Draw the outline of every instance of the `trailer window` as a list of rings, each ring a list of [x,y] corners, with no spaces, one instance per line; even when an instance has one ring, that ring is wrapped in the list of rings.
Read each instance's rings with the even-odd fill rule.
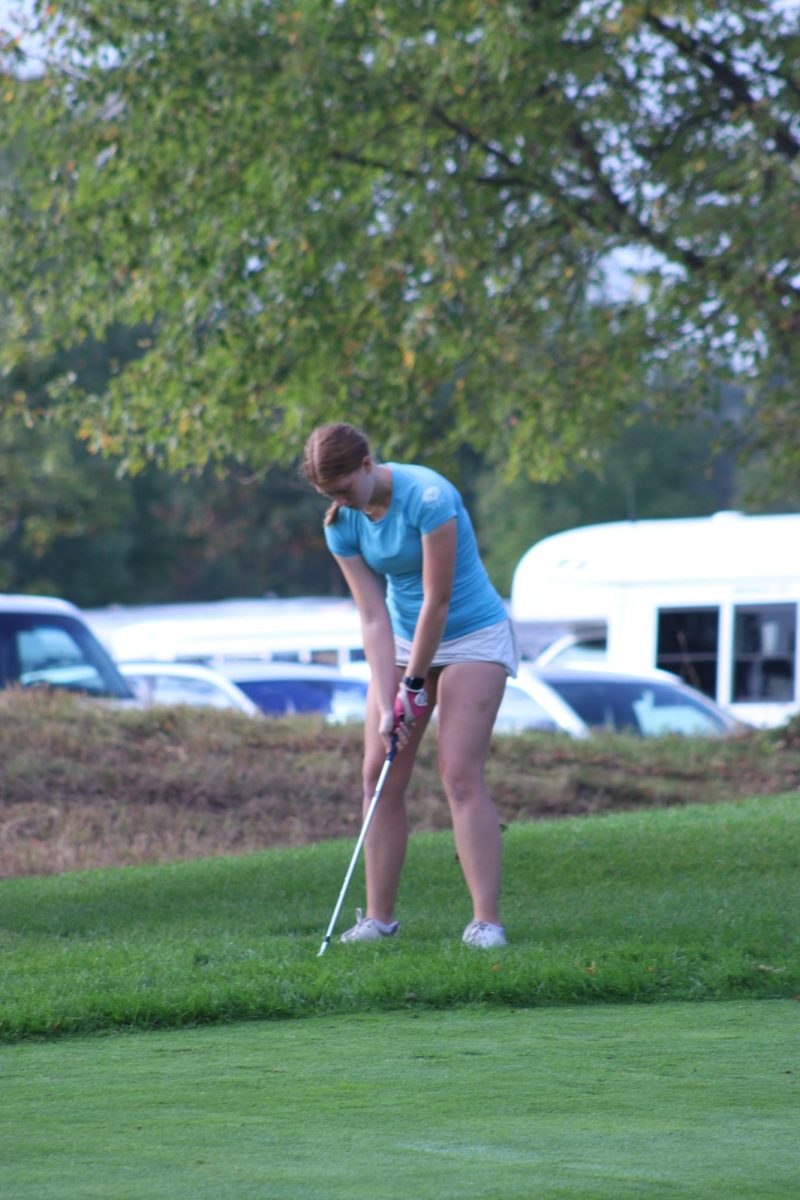
[[[657,666],[680,676],[685,682],[712,697],[716,696],[717,680],[719,608],[675,609],[662,609],[658,611]]]
[[[734,610],[734,646],[733,701],[785,702],[794,700],[797,611],[795,605],[738,605]]]

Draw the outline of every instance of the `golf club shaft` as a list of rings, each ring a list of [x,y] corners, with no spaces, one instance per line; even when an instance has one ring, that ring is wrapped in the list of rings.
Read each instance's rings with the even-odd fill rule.
[[[350,883],[358,858],[383,789],[384,784],[397,749],[397,739],[396,734],[392,739],[391,747],[381,770],[373,797],[367,810],[359,836],[335,907],[317,957],[323,956],[328,946]]]

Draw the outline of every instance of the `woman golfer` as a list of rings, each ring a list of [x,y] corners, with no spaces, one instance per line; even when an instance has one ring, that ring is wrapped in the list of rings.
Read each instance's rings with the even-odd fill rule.
[[[438,766],[451,813],[458,856],[472,900],[473,919],[463,932],[464,943],[485,949],[507,943],[498,909],[501,863],[500,823],[485,784],[485,766],[492,729],[508,675],[516,674],[518,658],[508,617],[479,557],[474,531],[459,492],[442,476],[424,466],[377,462],[363,433],[348,424],[327,424],[314,429],[305,446],[304,473],[311,486],[333,501],[325,516],[325,537],[358,606],[371,678],[367,703],[363,773],[365,807],[370,801],[394,733],[400,744],[365,842],[367,909],[341,941],[374,941],[396,934],[395,902],[408,839],[405,795],[417,749],[434,707],[438,705]]]

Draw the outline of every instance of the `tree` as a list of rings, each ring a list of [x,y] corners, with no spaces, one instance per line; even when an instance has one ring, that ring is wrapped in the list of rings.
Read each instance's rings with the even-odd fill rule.
[[[325,550],[321,524],[324,503],[290,470],[278,468],[248,473],[228,462],[193,472],[169,472],[152,464],[130,477],[113,456],[92,454],[71,431],[52,419],[46,395],[48,380],[69,373],[84,391],[102,393],[113,372],[139,356],[148,331],[113,327],[101,343],[90,339],[70,351],[61,350],[11,373],[0,385],[4,416],[0,426],[0,591],[56,593],[87,607],[107,604],[219,599],[232,596],[289,595],[344,590],[342,577]],[[33,420],[30,409],[45,415]]]
[[[345,593],[343,578],[324,547],[321,525],[322,502],[284,470],[272,469],[265,478],[245,479],[233,468],[221,475],[209,469],[187,478],[148,466],[134,476],[119,476],[118,463],[106,456],[92,455],[66,429],[16,426],[0,421],[0,591],[56,594],[85,607],[247,597]]]
[[[616,440],[596,447],[593,466],[569,471],[556,483],[538,483],[521,477],[511,483],[483,472],[474,500],[474,512],[486,566],[503,595],[510,594],[513,572],[524,552],[538,540],[565,529],[609,521],[707,515],[738,503],[736,475],[731,455],[714,454],[715,431],[706,422],[690,421],[667,428],[645,413],[635,426],[625,429]]]
[[[445,465],[463,445],[541,480],[557,478],[568,462],[591,461],[594,444],[640,411],[643,395],[662,412],[702,408],[709,380],[735,376],[749,394],[739,438],[787,472],[800,460],[798,388],[800,22],[793,6],[754,2],[552,0],[373,3],[366,0],[177,0],[169,5],[101,0],[34,5],[53,60],[39,79],[18,80],[9,57],[0,115],[15,167],[0,190],[2,359],[7,369],[120,325],[149,327],[140,356],[121,365],[104,392],[87,393],[70,374],[51,381],[48,405],[94,448],[116,454],[130,470],[152,459],[180,468],[233,458],[254,466],[293,460],[304,435],[319,420],[344,417],[366,426],[387,454],[417,455]],[[638,263],[628,287],[614,295],[623,251]]]

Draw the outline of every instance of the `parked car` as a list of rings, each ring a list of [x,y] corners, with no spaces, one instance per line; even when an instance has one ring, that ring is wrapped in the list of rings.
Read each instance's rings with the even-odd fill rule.
[[[555,639],[539,652],[534,661],[536,666],[568,666],[592,664],[607,664],[608,659],[606,634],[602,629],[594,633],[584,633],[580,634],[568,633]]]
[[[133,702],[133,694],[108,653],[90,630],[77,607],[65,600],[53,597],[3,594],[0,598],[0,687],[57,688],[101,698]]]
[[[686,685],[671,673],[655,670],[642,674],[621,673],[599,665],[539,667],[537,663],[524,663],[515,679],[508,678],[493,730],[495,734],[517,734],[527,730],[564,733],[583,739],[599,728],[630,732],[643,736],[671,733],[722,736],[741,731],[745,726],[702,693]],[[369,679],[369,670],[364,664],[352,664],[346,669],[348,676]]]
[[[361,679],[347,677],[334,667],[305,664],[247,661],[223,661],[212,667],[197,664],[137,661],[119,663],[119,669],[144,704],[185,704],[237,709],[250,715],[284,716],[314,713],[322,714],[330,724],[364,720],[367,683]]]
[[[140,702],[147,707],[154,705],[187,705],[237,710],[251,716],[260,716],[261,709],[236,685],[216,670],[197,664],[171,663],[143,661],[119,663],[119,669]]]
[[[493,728],[495,734],[515,734],[531,730],[543,732],[564,732],[563,721],[569,721],[569,713],[555,713],[548,708],[550,698],[546,696],[538,698],[517,680],[508,678],[502,701]]]
[[[586,737],[596,730],[613,730],[648,737],[671,733],[700,736],[728,736],[742,731],[746,726],[701,692],[689,686],[668,672],[625,673],[597,665],[585,664],[581,666],[544,667],[522,666],[516,681],[553,719],[561,730],[577,737]]]
[[[722,737],[742,730],[742,724],[705,696],[665,671],[640,674],[623,673],[595,666],[539,668],[523,664],[517,678],[508,680],[493,732],[509,735],[527,730],[564,733],[584,739],[600,728],[649,736],[670,733]],[[211,668],[197,664],[150,662],[124,663],[119,667],[144,703],[182,703],[232,707],[252,715],[263,713],[273,716],[317,712],[333,723],[364,719],[368,671],[352,665],[345,674],[334,667],[245,661],[220,663]]]

